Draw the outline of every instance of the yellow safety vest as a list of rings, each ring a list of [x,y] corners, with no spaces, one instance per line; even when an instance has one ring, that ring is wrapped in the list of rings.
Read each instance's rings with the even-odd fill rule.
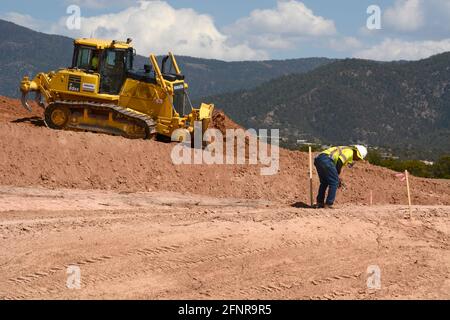
[[[333,147],[322,152],[324,154],[328,155],[333,161],[336,166],[339,159],[342,161],[344,167],[345,166],[353,163],[353,156],[354,152],[353,148],[346,146],[341,146],[337,147]]]
[[[96,70],[98,68],[98,64],[99,60],[98,57],[94,56],[91,61],[91,65],[94,70]]]

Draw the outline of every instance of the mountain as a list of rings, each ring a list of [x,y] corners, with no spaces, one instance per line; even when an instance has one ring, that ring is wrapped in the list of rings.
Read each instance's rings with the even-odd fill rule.
[[[69,66],[72,60],[73,40],[66,37],[46,34],[34,31],[0,19],[0,95],[18,97],[18,85],[24,75],[34,76],[37,72],[46,72]],[[186,57],[181,56],[177,58],[179,65],[186,77],[190,87],[190,93],[193,98],[239,90],[252,88],[269,80],[292,73],[304,73],[333,61],[325,58],[312,58],[277,61],[269,61],[227,62],[215,60]],[[140,67],[149,63],[148,57],[136,56],[135,66]]]
[[[189,91],[191,96],[194,98],[246,89],[251,89],[269,80],[285,75],[306,73],[320,66],[335,61],[327,58],[306,58],[286,60],[254,61],[230,62],[226,62],[218,60],[204,59],[182,56],[176,56],[181,69],[186,76],[190,87]],[[149,58],[137,57],[135,65],[140,66],[147,62]]]
[[[341,60],[318,68],[306,74],[285,76],[265,83],[251,90],[242,91],[206,98],[206,102],[214,101],[217,107],[223,110],[234,120],[245,127],[258,128],[280,128],[280,133],[285,145],[295,146],[298,140],[319,141],[323,143],[336,144],[363,143],[374,146],[382,146],[423,159],[435,159],[441,154],[450,152],[450,52],[414,62],[395,62],[385,63],[353,59]]]
[[[53,70],[70,64],[72,60],[72,54],[73,40],[66,37],[39,33],[6,21],[0,20],[0,95],[15,97],[19,95],[19,87],[20,81],[25,75],[32,76],[39,72]]]

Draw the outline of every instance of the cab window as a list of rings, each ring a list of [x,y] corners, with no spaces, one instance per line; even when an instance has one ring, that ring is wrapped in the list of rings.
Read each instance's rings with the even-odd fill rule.
[[[116,65],[116,51],[108,50],[107,53],[106,61],[107,65],[112,67]]]
[[[80,69],[90,69],[91,59],[93,55],[93,50],[88,48],[79,48],[78,50],[75,67],[79,68]]]
[[[104,52],[103,58],[103,62],[100,73],[101,74],[100,89],[100,93],[114,94],[118,94],[126,78],[127,67],[126,62],[126,50],[108,49]]]
[[[125,63],[126,65],[126,69],[128,70],[132,70],[133,68],[133,51],[134,50],[130,49],[126,52],[125,60],[126,59]]]

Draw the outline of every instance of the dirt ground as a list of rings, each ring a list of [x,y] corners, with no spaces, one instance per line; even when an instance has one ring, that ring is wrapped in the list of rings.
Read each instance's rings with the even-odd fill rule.
[[[220,199],[164,192],[152,193],[120,193],[100,191],[66,190],[1,187],[0,192],[0,298],[7,299],[308,299],[418,299],[450,298],[450,208],[442,206],[423,206],[414,208],[412,221],[404,219],[406,207],[391,205],[370,207],[344,206],[333,211],[294,208],[261,201],[240,201],[236,199]],[[381,271],[381,290],[368,290],[367,285],[367,267],[377,265]],[[72,265],[79,266],[81,273],[81,289],[67,289],[67,268]]]
[[[304,209],[304,203],[309,201],[307,155],[281,149],[280,172],[276,176],[261,177],[257,166],[174,166],[169,157],[173,144],[148,141],[137,141],[89,133],[55,131],[43,127],[39,111],[30,115],[20,109],[18,101],[0,97],[0,229],[0,299],[347,299],[423,299],[450,298],[450,181],[412,178],[413,219],[405,219],[407,201],[404,183],[395,178],[394,172],[362,163],[345,173],[348,189],[339,193],[336,209],[331,211]],[[68,289],[67,267],[79,266],[81,274],[81,289]],[[381,272],[381,290],[368,289],[369,266],[378,266]],[[228,118],[216,126],[235,126]],[[370,189],[374,196],[374,206],[368,206]]]

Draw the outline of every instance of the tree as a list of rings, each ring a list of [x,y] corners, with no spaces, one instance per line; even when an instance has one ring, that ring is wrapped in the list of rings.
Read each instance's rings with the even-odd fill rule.
[[[450,155],[446,155],[444,156],[443,156],[434,164],[433,169],[433,174],[436,178],[449,179],[450,179]]]

